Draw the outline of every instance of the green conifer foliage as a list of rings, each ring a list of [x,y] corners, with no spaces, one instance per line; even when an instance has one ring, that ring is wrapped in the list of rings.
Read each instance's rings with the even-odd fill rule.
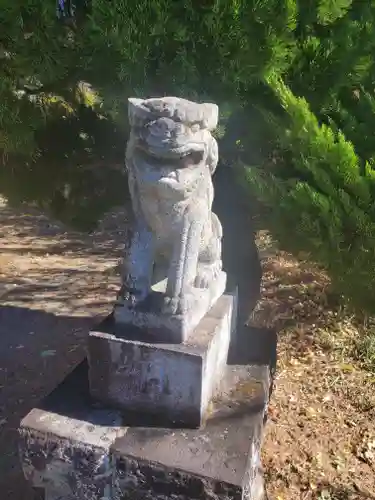
[[[2,104],[0,109],[1,141],[0,146],[5,153],[25,151],[24,144],[32,146],[34,133],[55,110],[49,99],[53,95],[64,99],[70,107],[75,107],[73,96],[79,82],[89,82],[100,94],[102,112],[109,112],[112,117],[126,116],[126,100],[130,94],[176,93],[188,97],[211,96],[216,99],[235,100],[243,89],[262,79],[271,72],[282,73],[288,69],[295,55],[295,41],[293,36],[296,20],[295,0],[203,0],[187,0],[180,2],[169,0],[92,0],[88,13],[67,24],[56,17],[55,3],[38,0],[0,0],[0,59],[0,88]],[[28,136],[27,141],[21,140],[21,136]]]
[[[123,151],[127,130],[127,98],[132,95],[144,96],[174,94],[189,98],[233,102],[240,101],[271,73],[283,74],[293,62],[296,47],[293,35],[296,16],[295,0],[183,0],[107,0],[75,1],[79,8],[74,18],[56,17],[56,2],[39,0],[0,0],[0,161],[0,192],[15,202],[19,200],[35,201],[44,208],[52,209],[59,218],[85,207],[89,191],[99,204],[102,180],[95,191],[86,189],[83,180],[91,175],[87,164],[110,164],[123,162]],[[103,153],[102,125],[93,130],[91,124],[106,123],[113,133],[105,134],[107,151]],[[123,181],[120,201],[126,196],[126,181]],[[119,192],[115,194],[102,196],[117,202]],[[116,145],[117,150],[113,156],[111,145]],[[90,92],[79,90],[91,87]],[[87,112],[94,111],[95,119]]]
[[[307,252],[313,260],[328,269],[335,287],[349,299],[355,307],[369,311],[375,311],[375,207],[374,201],[375,185],[375,173],[368,162],[363,173],[361,162],[352,145],[340,131],[334,132],[331,127],[320,123],[309,107],[305,99],[297,97],[279,79],[271,79],[270,84],[279,98],[286,113],[275,125],[278,130],[278,147],[284,154],[284,163],[279,164],[276,169],[250,168],[245,169],[246,181],[251,190],[269,209],[267,223],[284,248],[297,254],[302,251]]]
[[[355,307],[371,313],[375,312],[375,252],[374,248],[375,234],[375,138],[374,134],[375,106],[375,35],[375,1],[329,1],[298,2],[297,28],[294,33],[297,48],[293,62],[280,78],[272,76],[266,80],[275,94],[279,109],[271,109],[263,100],[261,107],[269,127],[271,142],[270,153],[277,161],[245,169],[245,185],[267,206],[266,217],[268,225],[283,247],[298,255],[301,251],[309,253],[311,258],[328,270],[334,285]]]

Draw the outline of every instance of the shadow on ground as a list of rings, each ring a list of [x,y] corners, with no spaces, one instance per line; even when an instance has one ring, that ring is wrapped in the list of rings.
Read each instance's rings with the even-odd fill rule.
[[[17,452],[17,429],[21,418],[43,397],[51,391],[84,356],[84,343],[86,335],[93,321],[92,317],[73,317],[59,316],[41,311],[3,305],[0,309],[0,392],[1,425],[0,438],[0,489],[2,498],[16,500],[30,498],[27,486],[24,482],[19,466]]]
[[[124,209],[112,212],[99,225],[97,231],[91,234],[82,234],[67,230],[63,225],[54,222],[31,207],[25,206],[17,210],[10,208],[0,199],[0,440],[0,498],[6,500],[30,500],[31,495],[18,464],[17,447],[17,430],[20,420],[37,402],[54,388],[84,357],[84,346],[87,333],[91,325],[109,312],[119,283],[118,264],[122,256],[128,227],[127,214]]]

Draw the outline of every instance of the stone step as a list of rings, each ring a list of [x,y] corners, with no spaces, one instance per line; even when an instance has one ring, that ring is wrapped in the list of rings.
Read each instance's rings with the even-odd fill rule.
[[[20,427],[20,454],[25,475],[39,494],[44,491],[45,500],[169,500],[193,500],[259,500],[263,498],[263,482],[261,474],[260,448],[270,381],[268,366],[248,366],[228,365],[219,393],[212,403],[205,426],[199,429],[189,429],[157,427],[158,423],[147,415],[132,412],[128,415],[114,410],[95,408],[88,388],[88,367],[85,361],[73,371],[38,407],[33,409],[23,420]]]
[[[154,337],[144,330],[133,326],[121,327],[112,319],[89,333],[88,350],[90,390],[94,400],[121,410],[146,413],[151,415],[164,425],[175,424],[191,427],[199,427],[203,422],[211,399],[219,385],[225,370],[231,338],[236,325],[237,305],[237,292],[223,294],[208,312],[185,342],[181,343],[170,343],[156,342]]]

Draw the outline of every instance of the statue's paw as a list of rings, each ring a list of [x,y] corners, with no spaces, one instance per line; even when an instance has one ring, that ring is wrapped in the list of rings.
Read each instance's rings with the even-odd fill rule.
[[[180,314],[180,298],[176,297],[169,297],[167,296],[164,298],[162,312],[163,314],[172,315]]]
[[[163,313],[170,315],[181,315],[187,313],[196,304],[196,300],[194,295],[187,293],[182,296],[175,298],[165,297],[164,300]]]
[[[123,306],[130,308],[132,308],[136,305],[139,294],[137,291],[124,285],[123,285],[117,294],[116,305]]]
[[[198,288],[205,289],[209,288],[212,282],[216,280],[222,269],[222,264],[220,260],[218,260],[211,264],[207,265],[199,265],[198,268],[197,277],[196,275],[194,286]]]
[[[208,288],[212,280],[212,276],[211,273],[206,270],[200,270],[197,274],[194,285],[197,288],[205,289]]]

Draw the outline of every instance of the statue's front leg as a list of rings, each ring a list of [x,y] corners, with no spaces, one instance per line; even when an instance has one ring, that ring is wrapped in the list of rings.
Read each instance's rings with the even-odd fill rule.
[[[183,224],[180,232],[173,245],[173,254],[169,269],[167,283],[164,312],[170,314],[181,314],[189,308],[189,301],[192,297],[191,293],[194,286],[197,270],[197,265],[203,226],[199,221],[191,221],[187,217]]]
[[[123,283],[119,295],[119,299],[129,307],[134,307],[140,302],[144,300],[150,291],[152,278],[154,259],[154,238],[151,232],[144,226],[140,225],[134,233],[128,257],[125,264],[125,274],[123,278]]]

